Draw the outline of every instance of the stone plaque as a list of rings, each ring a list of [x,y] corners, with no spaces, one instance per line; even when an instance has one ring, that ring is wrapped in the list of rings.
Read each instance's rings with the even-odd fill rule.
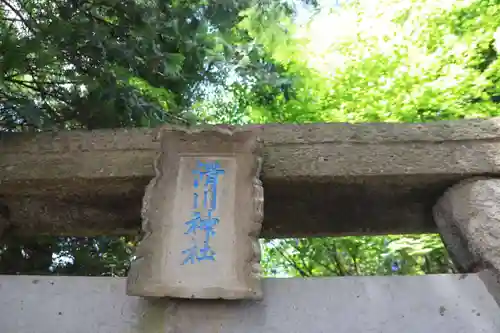
[[[259,299],[263,296],[260,284],[260,247],[258,241],[263,215],[263,190],[259,178],[261,163],[259,138],[250,130],[231,130],[218,127],[203,127],[192,129],[165,127],[159,133],[161,151],[155,165],[156,176],[147,187],[143,202],[142,219],[143,238],[137,247],[127,278],[127,295],[144,296],[218,299]]]

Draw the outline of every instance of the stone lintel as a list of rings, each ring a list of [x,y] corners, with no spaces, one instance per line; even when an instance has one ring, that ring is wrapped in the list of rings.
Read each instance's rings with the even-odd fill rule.
[[[500,160],[497,153],[500,149],[500,118],[483,120],[448,121],[425,124],[360,124],[254,125],[244,127],[254,131],[263,140],[263,162],[262,179],[265,190],[263,237],[280,237],[431,232],[436,231],[432,215],[433,205],[446,188],[461,180],[478,175],[500,175]],[[7,204],[11,222],[19,234],[34,234],[87,235],[137,233],[140,228],[140,204],[146,186],[154,175],[153,163],[158,147],[155,129],[122,129],[31,134],[2,133],[0,137],[0,201]],[[72,211],[88,207],[93,211],[76,214]],[[66,208],[60,208],[59,202],[64,202]],[[21,201],[24,209],[18,208]]]

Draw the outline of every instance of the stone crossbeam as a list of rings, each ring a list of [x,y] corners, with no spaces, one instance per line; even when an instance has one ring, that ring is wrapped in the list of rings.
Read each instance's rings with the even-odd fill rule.
[[[264,188],[264,218],[262,237],[286,237],[436,232],[431,209],[447,187],[463,179],[475,176],[500,176],[500,117],[486,120],[445,121],[426,124],[361,124],[251,125],[264,143],[262,179]],[[140,209],[145,187],[154,175],[153,163],[158,151],[158,143],[155,139],[155,129],[121,129],[116,130],[74,131],[35,134],[1,133],[0,141],[0,225],[9,224],[15,233],[28,235],[41,234],[88,236],[107,234],[133,234],[140,230]]]

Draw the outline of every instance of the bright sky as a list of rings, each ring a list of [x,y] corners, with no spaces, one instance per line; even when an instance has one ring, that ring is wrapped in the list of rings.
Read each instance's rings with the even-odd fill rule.
[[[340,65],[345,61],[341,56],[331,51],[331,46],[345,37],[352,35],[357,17],[353,11],[342,11],[342,15],[338,15],[331,13],[335,10],[341,8],[341,3],[348,3],[350,0],[317,0],[320,6],[318,11],[313,11],[312,7],[301,4],[301,0],[294,0],[298,9],[295,21],[297,28],[296,33],[297,37],[309,40],[309,44],[305,53],[310,60],[309,65],[317,69],[330,76],[331,68]]]

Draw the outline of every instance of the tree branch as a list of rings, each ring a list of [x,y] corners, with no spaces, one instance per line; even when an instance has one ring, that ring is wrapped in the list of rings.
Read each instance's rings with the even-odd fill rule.
[[[28,30],[34,34],[36,34],[37,31],[34,28],[23,16],[20,11],[16,8],[7,0],[0,0],[0,2],[4,4],[7,7],[15,14]]]
[[[340,258],[339,258],[337,249],[335,245],[331,246],[328,246],[328,249],[332,255],[338,270],[340,276],[345,276],[347,275],[347,271],[343,265],[340,261]]]
[[[276,249],[284,259],[296,269],[302,277],[309,277],[310,275],[308,274],[298,266],[296,262],[295,262],[290,258],[278,247],[276,247]]]

